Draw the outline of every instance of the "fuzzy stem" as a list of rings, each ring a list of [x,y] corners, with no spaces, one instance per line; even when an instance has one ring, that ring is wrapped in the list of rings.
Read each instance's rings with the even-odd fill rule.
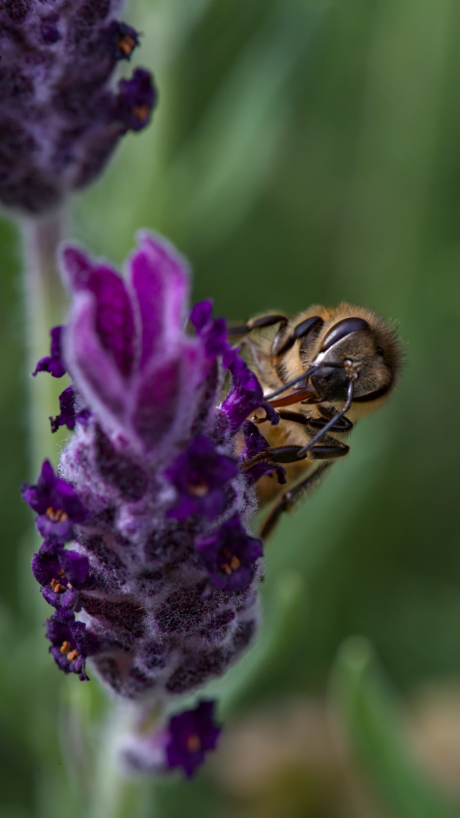
[[[64,292],[57,267],[56,256],[58,246],[64,235],[65,229],[65,219],[62,212],[58,212],[49,217],[38,219],[24,219],[21,224],[24,249],[24,295],[26,322],[26,335],[28,342],[27,367],[29,373],[33,372],[38,359],[49,353],[49,332],[51,328],[62,321],[65,301]],[[52,378],[47,372],[30,381],[29,392],[29,420],[32,476],[36,477],[42,460],[50,454],[50,439],[49,416],[58,412],[57,397],[64,387],[62,380]]]

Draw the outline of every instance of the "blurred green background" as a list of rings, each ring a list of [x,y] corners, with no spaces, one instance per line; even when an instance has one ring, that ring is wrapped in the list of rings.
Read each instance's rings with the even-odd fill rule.
[[[179,780],[127,787],[118,801],[89,783],[101,729],[94,727],[105,705],[97,684],[83,685],[59,675],[47,653],[41,625],[48,612],[28,569],[33,544],[31,520],[17,493],[21,480],[32,477],[28,457],[28,397],[41,386],[27,383],[20,246],[15,228],[6,218],[0,224],[0,414],[0,500],[2,507],[0,730],[0,815],[5,818],[142,815],[152,818],[279,818],[439,818],[460,816],[460,565],[458,477],[460,377],[460,5],[452,0],[132,0],[125,18],[143,32],[142,47],[133,60],[154,70],[161,98],[152,126],[140,135],[127,137],[98,185],[74,200],[73,234],[93,250],[120,264],[132,246],[134,232],[143,226],[164,232],[193,263],[195,301],[212,295],[217,313],[236,321],[268,308],[296,312],[316,302],[332,305],[344,299],[377,309],[398,322],[407,350],[407,367],[390,405],[353,431],[350,457],[336,465],[319,490],[280,526],[268,550],[264,597],[265,623],[255,649],[211,691],[220,695],[228,733],[211,762],[190,785]],[[43,447],[56,461],[58,446],[43,418]]]

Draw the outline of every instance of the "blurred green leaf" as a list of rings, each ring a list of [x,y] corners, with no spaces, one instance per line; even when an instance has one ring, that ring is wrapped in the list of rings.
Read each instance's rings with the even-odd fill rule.
[[[367,775],[391,818],[457,818],[460,813],[460,804],[454,804],[430,779],[428,772],[419,766],[403,733],[404,713],[402,708],[379,666],[370,643],[363,638],[355,637],[349,639],[341,648],[332,676],[331,692],[333,704],[345,733],[345,739]]]

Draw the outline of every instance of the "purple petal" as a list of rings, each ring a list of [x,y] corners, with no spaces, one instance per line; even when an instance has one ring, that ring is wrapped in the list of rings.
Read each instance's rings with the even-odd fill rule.
[[[249,535],[240,522],[237,514],[209,536],[200,538],[196,541],[195,546],[208,571],[209,576],[216,587],[229,593],[240,592],[246,589],[254,576],[256,562],[263,554],[262,544],[260,540]]]
[[[142,321],[142,349],[140,365],[142,370],[153,356],[166,348],[170,339],[175,339],[182,332],[189,289],[189,270],[187,262],[168,242],[158,236],[142,232],[139,236],[139,247],[129,260],[130,278],[138,303]]]
[[[32,375],[36,376],[38,372],[45,371],[49,372],[54,378],[59,378],[66,374],[66,369],[62,357],[61,350],[62,326],[56,326],[50,330],[51,342],[50,356],[45,357],[39,360]]]
[[[250,421],[246,421],[243,425],[243,431],[245,442],[245,447],[241,454],[241,461],[249,460],[259,454],[269,449],[269,445],[265,438],[260,432],[255,424]],[[246,478],[249,480],[250,484],[256,483],[260,478],[266,474],[275,472],[279,484],[286,484],[286,471],[282,466],[267,459],[266,461],[261,461],[245,471]]]
[[[125,129],[137,131],[145,127],[150,122],[151,112],[157,101],[157,94],[150,72],[137,68],[130,79],[121,79],[118,84],[118,94],[114,106],[114,118],[123,123]]]
[[[263,399],[263,390],[256,376],[243,360],[236,352],[235,350],[224,356],[224,365],[231,371],[233,382],[231,388],[221,407],[229,419],[232,430],[237,431],[250,414],[260,407],[264,408],[271,423],[275,424],[279,423],[279,416],[272,406]]]
[[[212,301],[206,300],[196,304],[193,308],[190,314],[190,321],[194,326],[198,335],[204,343],[205,351],[208,358],[212,360],[219,356],[223,356],[227,357],[233,354],[228,339],[227,325],[224,318],[212,319]]]
[[[133,28],[122,22],[113,20],[109,27],[109,36],[112,46],[114,57],[118,60],[129,60],[134,50],[139,44],[139,35]]]
[[[36,521],[37,529],[41,536],[54,545],[62,545],[74,538],[74,528],[72,520],[68,519],[64,521],[57,521],[44,514],[38,517]]]
[[[213,304],[212,300],[208,299],[201,302],[196,303],[193,307],[190,313],[190,320],[194,326],[197,333],[200,334],[212,319]]]
[[[68,429],[73,430],[76,422],[75,401],[75,392],[73,387],[69,386],[61,393],[59,397],[60,413],[56,416],[54,418],[50,417],[51,431],[53,433],[57,431],[59,427],[65,425]]]
[[[160,442],[169,431],[177,415],[181,393],[182,362],[179,357],[168,361],[164,361],[143,379],[140,385],[137,398],[137,404],[133,419],[134,428],[147,447],[151,448]]]
[[[134,319],[131,301],[122,277],[107,265],[91,262],[79,248],[67,247],[64,251],[62,257],[67,270],[69,279],[76,290],[85,290],[94,294],[96,299],[95,328],[102,346],[113,358],[118,368],[124,377],[129,377],[132,371],[134,348]]]
[[[132,420],[134,429],[148,450],[160,445],[165,448],[175,436],[183,437],[187,435],[194,413],[194,409],[197,399],[197,387],[202,377],[201,360],[198,349],[193,340],[181,345],[175,356],[168,359],[166,352],[159,366],[153,365],[150,372],[147,370],[139,385],[135,409]]]
[[[236,461],[232,458],[218,453],[212,439],[202,435],[196,438],[189,446],[187,450],[179,455],[171,467],[165,472],[165,476],[175,487],[177,491],[176,505],[168,511],[167,516],[179,519],[184,519],[193,514],[197,514],[212,519],[216,517],[223,511],[227,496],[226,487],[229,481],[237,476],[238,470]]]
[[[196,770],[204,761],[206,752],[215,749],[221,729],[213,720],[214,701],[201,701],[196,708],[171,717],[168,730],[166,746],[166,756],[169,769],[182,767],[188,778],[192,778]]]
[[[128,397],[126,383],[112,358],[103,347],[96,326],[96,307],[94,296],[82,293],[76,299],[70,318],[65,339],[65,357],[74,381],[76,382],[86,404],[97,413],[104,425],[110,429],[123,427],[124,418],[126,414]]]

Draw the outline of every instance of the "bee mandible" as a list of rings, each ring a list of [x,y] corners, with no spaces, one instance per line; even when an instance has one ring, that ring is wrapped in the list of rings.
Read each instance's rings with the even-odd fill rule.
[[[375,411],[387,401],[397,381],[403,358],[401,341],[392,325],[370,310],[343,302],[335,308],[314,306],[291,318],[281,313],[266,314],[252,319],[242,326],[230,328],[230,336],[244,336],[241,350],[263,387],[265,400],[273,406],[281,419],[278,425],[268,423],[263,410],[259,410],[250,420],[263,425],[261,430],[269,446],[265,451],[245,463],[247,469],[260,460],[283,465],[286,470],[286,486],[279,485],[272,474],[265,475],[256,483],[260,507],[273,502],[273,507],[261,528],[260,535],[264,541],[270,535],[283,512],[288,511],[312,488],[336,460],[350,452],[344,440],[358,420]]]

